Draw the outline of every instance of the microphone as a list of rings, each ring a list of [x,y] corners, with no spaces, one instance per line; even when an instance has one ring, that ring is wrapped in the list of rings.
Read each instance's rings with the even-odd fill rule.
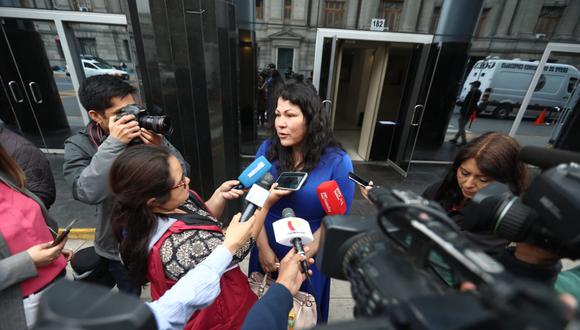
[[[231,188],[234,189],[240,189],[247,188],[251,186],[260,180],[266,172],[268,172],[273,165],[263,156],[261,156],[256,159],[239,175],[238,179],[240,182],[240,184]]]
[[[336,181],[332,180],[321,183],[317,188],[317,194],[321,204],[324,210],[327,215],[343,215],[347,212],[347,207],[346,202],[342,193]]]
[[[245,199],[248,203],[244,210],[240,219],[240,222],[245,222],[253,215],[257,208],[262,208],[267,199],[269,194],[270,188],[275,180],[273,176],[267,171],[261,178],[258,183],[253,184],[247,195]]]
[[[277,243],[282,245],[294,247],[297,253],[302,256],[305,256],[303,245],[312,242],[313,236],[308,221],[301,218],[296,217],[294,211],[290,208],[285,208],[282,212],[282,218],[279,220],[273,223],[273,227],[275,238]],[[306,260],[302,260],[302,269],[308,279],[308,264]]]

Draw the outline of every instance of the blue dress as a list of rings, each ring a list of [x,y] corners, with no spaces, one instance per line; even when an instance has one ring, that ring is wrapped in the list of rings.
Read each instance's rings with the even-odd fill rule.
[[[280,219],[282,210],[288,207],[292,208],[297,216],[308,221],[313,233],[318,229],[325,214],[317,195],[317,186],[323,182],[334,179],[338,184],[346,201],[348,214],[354,195],[355,184],[348,179],[348,172],[353,170],[352,160],[343,150],[335,147],[326,149],[315,168],[308,173],[308,177],[301,189],[281,199],[270,209],[264,224],[270,246],[280,261],[291,248],[276,243],[272,223]],[[311,293],[315,298],[318,308],[318,323],[325,323],[328,319],[330,292],[330,278],[320,273],[315,263],[311,268],[313,273],[311,277],[312,287],[306,280],[299,290]],[[249,263],[249,272],[263,272],[260,264],[257,246],[253,247]],[[264,155],[267,151],[270,143],[267,139],[259,148],[256,157]],[[269,172],[276,178],[279,174],[275,162]]]

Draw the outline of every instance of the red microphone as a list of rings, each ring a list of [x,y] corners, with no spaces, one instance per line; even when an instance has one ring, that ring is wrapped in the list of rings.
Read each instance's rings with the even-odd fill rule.
[[[342,215],[346,213],[347,209],[346,202],[342,193],[336,181],[332,180],[321,183],[317,188],[317,194],[322,206],[324,210],[327,215]]]

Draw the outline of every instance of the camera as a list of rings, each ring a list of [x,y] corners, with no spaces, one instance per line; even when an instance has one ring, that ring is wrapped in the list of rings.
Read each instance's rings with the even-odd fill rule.
[[[135,104],[124,106],[117,115],[115,120],[117,120],[126,115],[134,115],[140,127],[144,128],[153,132],[165,135],[170,135],[173,133],[173,129],[170,118],[167,116],[156,116],[150,115],[146,108],[140,106]]]
[[[541,247],[562,257],[574,259],[580,258],[580,223],[576,220],[580,212],[580,166],[574,163],[560,165],[543,172],[534,179],[530,186],[521,198],[513,195],[507,185],[496,182],[492,183],[477,193],[469,204],[464,207],[465,221],[461,224],[464,229],[476,232],[490,232],[513,242],[526,242]]]
[[[323,220],[324,229],[317,261],[320,271],[333,278],[346,279],[350,282],[352,295],[355,302],[354,314],[357,328],[364,328],[368,318],[381,318],[394,329],[445,329],[456,328],[469,329],[492,328],[504,329],[523,328],[564,328],[569,324],[564,307],[552,289],[523,278],[515,278],[504,266],[484,252],[465,237],[455,222],[434,202],[427,200],[412,192],[382,187],[369,190],[369,198],[378,210],[373,216],[327,216]],[[549,171],[533,185],[530,189],[547,189],[546,185],[555,179]],[[477,293],[461,293],[456,290],[464,282],[474,283]],[[526,224],[536,218],[525,216]],[[540,193],[536,192],[533,196],[543,200]],[[486,225],[494,221],[485,218]],[[504,202],[507,195],[499,199]],[[566,181],[562,178],[556,184]]]

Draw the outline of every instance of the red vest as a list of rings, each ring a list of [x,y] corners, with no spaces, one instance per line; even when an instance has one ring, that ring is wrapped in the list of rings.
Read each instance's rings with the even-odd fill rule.
[[[53,237],[49,231],[40,206],[35,201],[21,193],[14,190],[2,182],[0,182],[0,232],[4,238],[12,255],[22,252],[35,245],[52,241]],[[37,292],[55,279],[63,270],[66,266],[65,258],[61,255],[57,259],[47,266],[41,267],[37,267],[38,275],[20,283],[23,298]]]
[[[210,330],[225,329],[240,329],[246,316],[246,315],[257,300],[257,296],[252,292],[249,286],[247,276],[242,273],[239,267],[236,267],[223,274],[220,281],[220,293],[214,302],[209,306],[194,313],[186,325],[184,329],[196,329]],[[163,243],[170,235],[188,230],[203,230],[221,232],[220,227],[213,225],[188,225],[181,221],[177,221],[172,225],[154,245],[148,257],[148,278],[151,283],[151,296],[153,300],[156,300],[175,284],[175,281],[166,278],[161,260],[160,249]]]

